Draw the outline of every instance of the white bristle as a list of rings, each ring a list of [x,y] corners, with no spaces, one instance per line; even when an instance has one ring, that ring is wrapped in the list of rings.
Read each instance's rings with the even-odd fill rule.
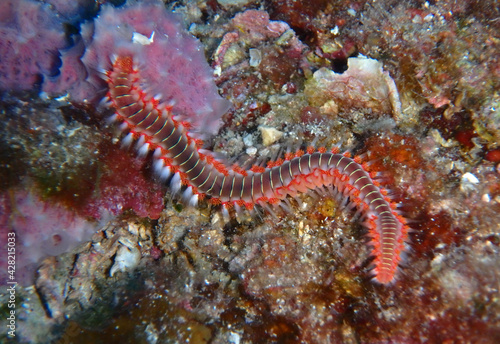
[[[122,141],[122,146],[123,148],[127,148],[130,147],[130,146],[133,141],[133,135],[132,133],[128,133]]]
[[[160,180],[163,182],[167,180],[170,176],[171,174],[171,170],[170,166],[164,166],[160,173]]]
[[[123,122],[119,125],[119,129],[122,131],[125,131],[129,126],[127,122],[125,121]]]
[[[184,191],[182,195],[182,199],[183,198],[185,202],[188,201],[193,194],[192,189],[192,187],[187,187]]]
[[[229,222],[230,218],[228,210],[225,204],[224,204],[221,209],[222,210],[222,214],[225,222]]]
[[[169,113],[164,107],[161,111],[161,117],[164,118],[168,118],[169,114]]]
[[[144,135],[141,134],[138,139],[136,145],[137,149],[139,149],[144,145],[146,140]]]
[[[193,207],[197,207],[198,203],[198,198],[199,200],[198,194],[193,194],[190,199],[188,203],[189,205]]]
[[[99,102],[99,107],[112,107],[112,103],[109,97],[103,97]]]
[[[161,148],[157,147],[154,152],[153,155],[154,158],[159,158],[161,155]]]
[[[196,207],[198,203],[198,196],[197,194],[193,194],[192,187],[188,187],[183,193],[183,198],[184,200],[189,206]]]
[[[235,203],[234,206],[235,211],[237,219],[240,221],[242,220],[243,212],[242,207]]]
[[[97,72],[101,74],[106,75],[108,71],[108,69],[102,67],[98,67],[97,70]]]
[[[177,194],[180,190],[182,185],[181,182],[181,178],[179,173],[178,172],[174,174],[171,181],[170,186],[172,193],[173,194]]]
[[[118,120],[118,116],[116,113],[106,119],[106,124],[109,125],[110,125]]]
[[[138,156],[141,157],[145,157],[149,151],[150,147],[150,145],[149,143],[145,143],[139,148],[138,152]]]
[[[156,174],[156,175],[160,176],[163,169],[165,165],[164,164],[164,160],[162,159],[156,159],[153,164],[153,169]]]

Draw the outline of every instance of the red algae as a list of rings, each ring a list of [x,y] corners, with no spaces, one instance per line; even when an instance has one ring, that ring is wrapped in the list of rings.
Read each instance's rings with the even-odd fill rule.
[[[116,216],[130,209],[137,215],[141,217],[148,217],[152,219],[158,219],[163,208],[163,199],[164,191],[156,186],[155,182],[151,180],[144,168],[144,162],[134,158],[132,155],[115,146],[110,146],[106,144],[100,147],[101,154],[100,159],[101,163],[99,177],[95,184],[92,195],[86,201],[79,210],[83,214],[98,219],[109,214]]]
[[[415,229],[414,238],[415,242],[414,251],[419,258],[425,255],[432,258],[434,254],[435,250],[438,246],[459,246],[463,245],[466,238],[466,234],[464,230],[457,226],[455,222],[447,212],[441,211],[440,213],[434,214],[422,214],[419,218],[419,222],[414,225]]]
[[[329,2],[325,0],[314,0],[310,1],[304,0],[295,1],[285,0],[280,0],[276,1],[267,1],[267,8],[268,6],[273,20],[281,20],[290,24],[292,28],[305,38],[314,38],[317,33],[317,29],[315,26],[315,18],[317,18],[319,13],[326,8]]]
[[[497,163],[499,163],[500,161],[500,149],[491,149],[493,150],[488,150],[486,154],[485,155],[485,159],[492,162]]]
[[[259,65],[258,69],[264,79],[272,82],[273,86],[277,91],[289,82],[292,76],[296,71],[301,61],[301,57],[300,53],[295,56],[287,51],[279,50],[272,46],[267,47],[263,47],[260,52],[265,57]]]

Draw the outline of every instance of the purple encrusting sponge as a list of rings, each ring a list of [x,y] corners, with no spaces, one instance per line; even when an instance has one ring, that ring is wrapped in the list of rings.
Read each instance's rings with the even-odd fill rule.
[[[8,281],[7,268],[7,237],[15,238],[15,244],[14,249],[16,268],[15,281],[22,285],[27,286],[33,283],[34,273],[41,260],[49,256],[55,256],[69,251],[83,242],[88,241],[99,227],[97,223],[90,222],[63,206],[45,201],[35,194],[22,190],[12,190],[0,194],[0,285],[4,285]]]
[[[205,58],[201,44],[184,29],[178,17],[167,11],[161,2],[151,1],[146,3],[132,4],[119,8],[115,8],[109,5],[103,6],[98,18],[87,26],[82,28],[82,35],[86,41],[86,52],[82,59],[89,73],[89,81],[98,86],[102,81],[103,73],[111,69],[113,59],[117,56],[131,56],[139,68],[142,87],[151,95],[161,95],[161,100],[173,105],[173,113],[180,116],[180,120],[189,121],[193,126],[191,130],[203,134],[215,134],[220,127],[220,118],[229,106],[229,102],[220,97],[213,79],[213,72]]]
[[[28,0],[0,0],[0,90],[12,90],[16,91],[29,90],[43,82],[45,77],[52,77],[58,74],[61,61],[59,55],[59,50],[69,46],[64,32],[62,20],[51,12],[48,5]]]

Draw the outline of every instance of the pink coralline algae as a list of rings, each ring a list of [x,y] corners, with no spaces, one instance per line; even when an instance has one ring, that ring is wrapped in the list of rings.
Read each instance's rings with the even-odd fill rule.
[[[261,74],[264,82],[269,80],[275,89],[279,89],[296,73],[298,68],[307,63],[303,59],[303,53],[307,48],[298,38],[287,23],[279,21],[271,21],[267,12],[256,10],[248,10],[237,15],[232,19],[227,28],[229,32],[225,34],[221,43],[215,54],[215,61],[214,66],[217,74],[221,74],[220,81],[231,79],[231,73],[239,73],[248,72],[249,67],[256,68]],[[232,90],[236,84],[229,86],[224,84],[223,88],[229,88],[231,93],[236,95],[239,90]],[[248,81],[243,86],[248,88]],[[249,55],[249,61],[245,58]]]
[[[27,0],[3,0],[1,4],[0,17],[0,90],[13,90],[18,91],[31,89],[35,86],[39,86],[46,77],[55,77],[58,73],[58,69],[61,62],[59,58],[59,50],[68,46],[62,21],[52,13],[47,5],[38,2]]]
[[[182,119],[190,121],[195,131],[214,134],[221,126],[220,117],[228,108],[229,103],[219,96],[213,80],[212,71],[205,60],[202,47],[198,41],[184,30],[178,18],[173,14],[166,12],[162,3],[153,2],[118,8],[104,6],[92,27],[83,27],[84,32],[94,31],[92,37],[86,39],[87,50],[82,59],[90,74],[89,81],[100,85],[103,75],[95,72],[109,70],[114,56],[131,56],[141,67],[141,76],[148,82],[141,86],[151,94],[161,94],[162,100],[172,103],[174,113],[182,116]]]

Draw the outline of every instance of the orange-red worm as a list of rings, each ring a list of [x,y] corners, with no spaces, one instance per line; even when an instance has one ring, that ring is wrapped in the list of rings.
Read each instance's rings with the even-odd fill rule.
[[[246,171],[238,167],[227,167],[208,154],[202,154],[199,150],[201,142],[190,137],[188,130],[189,125],[175,120],[169,107],[146,94],[140,87],[140,72],[135,68],[131,57],[118,57],[107,75],[109,90],[108,97],[116,111],[115,118],[122,123],[122,129],[128,134],[124,141],[138,140],[143,154],[154,150],[155,166],[161,175],[173,174],[174,184],[186,186],[185,194],[196,203],[198,198],[208,196],[213,204],[222,204],[223,209],[243,207],[250,209],[255,205],[275,204],[287,197],[323,186],[332,186],[359,207],[365,219],[364,224],[368,227],[373,247],[375,280],[385,284],[393,281],[407,237],[408,229],[403,218],[394,210],[395,206],[390,199],[384,196],[385,192],[356,159],[351,159],[348,154],[343,155],[321,149],[315,152],[288,154],[286,159],[269,164],[267,168],[255,167]]]

